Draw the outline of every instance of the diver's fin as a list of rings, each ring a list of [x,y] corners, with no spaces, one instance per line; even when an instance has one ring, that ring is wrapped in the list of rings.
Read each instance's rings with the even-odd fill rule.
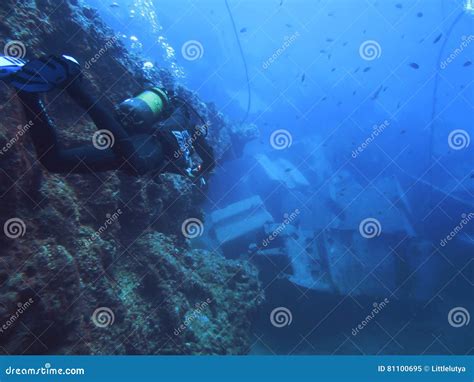
[[[25,63],[22,59],[6,56],[0,56],[0,80],[8,81],[12,76],[15,73],[21,70]]]
[[[76,60],[68,56],[55,57],[50,55],[49,57],[41,58],[30,61],[23,66],[22,70],[17,72],[13,77],[11,81],[11,85],[19,90],[33,93],[46,92],[54,88],[59,87],[66,83],[69,79],[71,80],[75,77],[80,75],[80,67]]]

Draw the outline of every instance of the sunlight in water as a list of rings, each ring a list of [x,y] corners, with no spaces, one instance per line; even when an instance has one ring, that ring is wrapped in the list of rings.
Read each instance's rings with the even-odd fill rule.
[[[178,77],[184,77],[184,73],[182,68],[176,63],[175,51],[162,34],[163,28],[159,22],[157,15],[155,11],[155,6],[152,0],[134,0],[134,6],[140,16],[147,20],[151,27],[153,35],[156,36],[156,41],[162,48],[165,53],[165,59],[170,63],[173,74]]]
[[[466,2],[464,8],[467,13],[474,14],[474,4],[473,0],[466,0]]]

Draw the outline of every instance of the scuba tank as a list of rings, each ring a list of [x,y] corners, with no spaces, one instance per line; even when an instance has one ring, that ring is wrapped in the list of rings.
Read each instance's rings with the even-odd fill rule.
[[[171,102],[167,90],[157,87],[153,87],[148,89],[147,89],[132,98],[129,98],[119,104],[116,108],[117,114],[124,128],[134,133],[149,132],[154,124],[164,118],[169,111]]]

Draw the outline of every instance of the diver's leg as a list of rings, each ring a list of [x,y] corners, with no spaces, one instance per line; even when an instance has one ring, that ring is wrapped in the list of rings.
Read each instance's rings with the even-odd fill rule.
[[[31,121],[31,126],[29,130],[37,155],[38,159],[48,171],[58,173],[81,173],[105,171],[113,170],[119,167],[121,162],[112,150],[99,150],[93,147],[86,146],[70,149],[61,148],[59,144],[54,124],[48,115],[42,102],[37,94],[19,92],[18,94],[24,108],[27,120]]]

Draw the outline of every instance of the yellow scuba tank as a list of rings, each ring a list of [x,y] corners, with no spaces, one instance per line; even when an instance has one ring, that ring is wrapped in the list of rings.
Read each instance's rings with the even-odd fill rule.
[[[132,98],[127,99],[119,104],[116,109],[119,119],[124,127],[136,133],[145,130],[149,129],[164,116],[169,109],[170,105],[170,98],[166,90],[158,87],[152,87],[144,91]]]

